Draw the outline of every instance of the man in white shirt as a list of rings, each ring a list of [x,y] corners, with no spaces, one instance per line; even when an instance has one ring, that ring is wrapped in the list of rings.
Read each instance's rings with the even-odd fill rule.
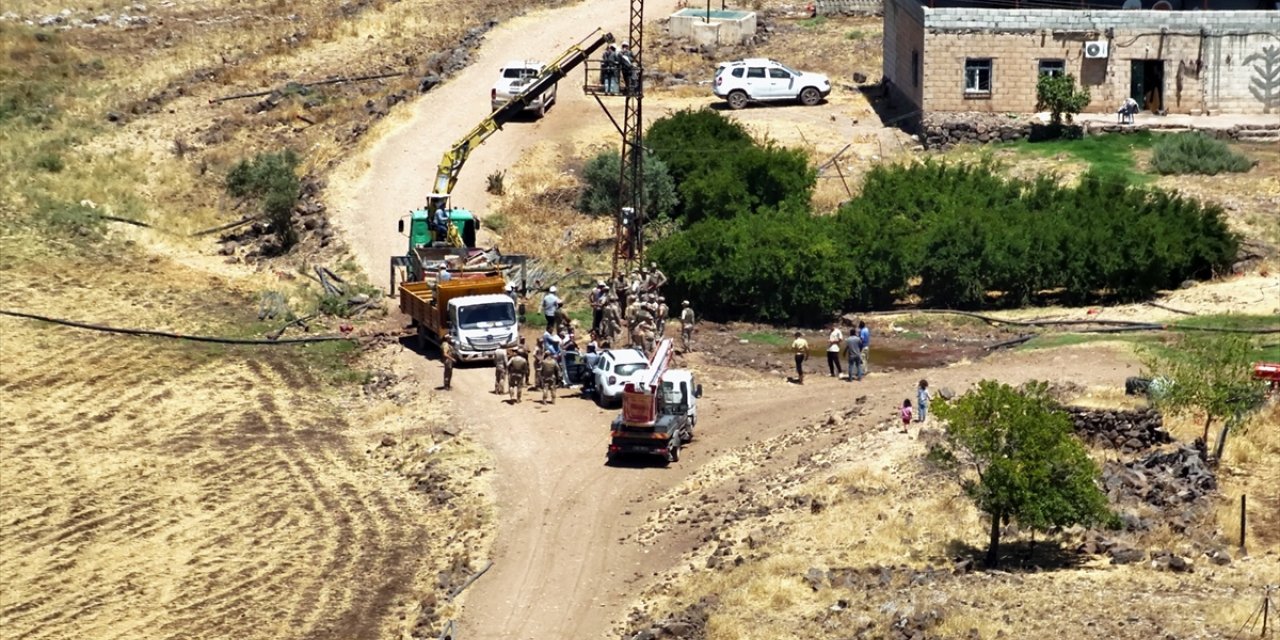
[[[548,293],[542,298],[542,309],[546,322],[547,331],[549,332],[554,328],[556,320],[556,313],[561,300],[556,294],[557,289],[554,285],[549,288]]]
[[[844,337],[842,332],[837,324],[833,324],[828,339],[828,347],[826,351],[829,370],[832,377],[838,377],[843,373],[840,362],[840,350]]]

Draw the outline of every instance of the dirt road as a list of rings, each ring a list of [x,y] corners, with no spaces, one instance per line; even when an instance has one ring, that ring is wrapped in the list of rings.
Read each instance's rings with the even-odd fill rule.
[[[521,405],[511,405],[492,394],[492,371],[486,367],[456,370],[453,390],[447,396],[468,429],[494,454],[499,527],[492,569],[465,594],[460,637],[470,639],[604,638],[647,578],[676,564],[703,533],[692,521],[675,529],[660,543],[639,543],[633,535],[662,504],[661,496],[704,465],[749,443],[778,438],[819,419],[827,410],[849,408],[857,396],[866,396],[866,414],[851,429],[871,429],[890,416],[922,375],[960,391],[983,376],[1016,382],[1034,378],[1122,384],[1132,365],[1118,352],[1098,348],[1071,350],[1046,357],[1035,353],[1004,354],[984,363],[874,375],[862,383],[839,382],[816,373],[806,386],[791,385],[777,378],[708,369],[692,360],[706,385],[697,440],[682,453],[681,461],[666,469],[659,466],[605,467],[606,425],[613,414],[565,389],[555,405],[542,406],[529,394]],[[823,449],[844,434],[819,430],[813,438],[775,454],[775,464],[753,471],[768,474],[807,453]],[[407,351],[403,363],[420,379],[436,385],[441,375],[438,362]],[[739,480],[725,476],[725,485]]]
[[[509,60],[538,59],[549,61],[600,27],[622,39],[626,38],[629,3],[624,0],[594,0],[565,8],[532,13],[498,26],[486,35],[485,43],[475,54],[474,63],[414,103],[412,118],[384,134],[367,152],[355,156],[337,170],[330,184],[329,200],[337,223],[367,272],[377,279],[388,270],[388,257],[403,252],[403,240],[396,232],[395,217],[423,205],[442,154],[490,112],[489,91],[498,69]],[[535,143],[567,135],[589,118],[604,119],[597,104],[581,92],[582,70],[577,70],[559,84],[556,104],[544,119],[510,123],[472,154],[454,192],[454,204],[484,214],[488,200],[484,187],[488,174],[511,167]],[[675,0],[647,1],[646,14],[652,19],[674,12]]]

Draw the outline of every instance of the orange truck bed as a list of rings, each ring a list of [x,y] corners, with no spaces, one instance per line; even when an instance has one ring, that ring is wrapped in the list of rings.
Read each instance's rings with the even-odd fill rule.
[[[400,283],[399,287],[401,311],[410,317],[419,328],[419,334],[437,343],[448,331],[447,309],[450,299],[466,296],[503,293],[506,285],[505,279],[498,270],[478,273],[456,273],[451,280],[439,284],[429,281]]]

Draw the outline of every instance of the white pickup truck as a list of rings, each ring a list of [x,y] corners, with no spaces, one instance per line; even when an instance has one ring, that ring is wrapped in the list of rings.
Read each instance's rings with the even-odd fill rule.
[[[512,61],[503,66],[500,72],[500,77],[491,90],[491,109],[496,110],[508,102],[522,91],[531,80],[541,73],[545,66],[542,62],[530,61]],[[541,95],[533,99],[525,106],[525,110],[535,112],[541,117],[556,101],[557,85],[553,85]]]

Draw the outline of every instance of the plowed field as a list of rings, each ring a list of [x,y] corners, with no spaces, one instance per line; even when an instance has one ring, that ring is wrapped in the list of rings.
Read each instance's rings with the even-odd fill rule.
[[[361,448],[348,444],[350,427],[334,404],[316,397],[321,384],[294,352],[212,349],[66,330],[6,319],[0,322],[5,344],[0,381],[0,457],[3,461],[0,497],[0,635],[11,638],[225,638],[386,637],[395,595],[411,585],[428,542],[421,504],[370,468]]]

